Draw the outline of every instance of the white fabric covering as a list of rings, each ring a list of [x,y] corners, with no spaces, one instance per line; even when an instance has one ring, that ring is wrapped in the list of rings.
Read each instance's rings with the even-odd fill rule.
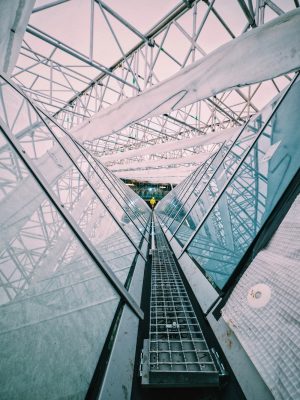
[[[300,360],[300,329],[299,325],[300,315],[299,307],[300,301],[300,241],[300,195],[296,200],[266,249],[259,253],[242,277],[233,292],[222,312],[223,317],[233,331],[277,400],[294,400],[299,398],[300,390],[300,376],[299,372]],[[266,284],[271,290],[271,297],[268,303],[262,308],[252,308],[247,299],[247,294],[252,287],[258,284]]]

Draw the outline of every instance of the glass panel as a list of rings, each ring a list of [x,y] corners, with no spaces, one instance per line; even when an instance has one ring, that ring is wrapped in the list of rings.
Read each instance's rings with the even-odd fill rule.
[[[222,150],[212,162],[202,179],[200,179],[197,188],[194,193],[194,195],[187,204],[178,222],[173,224],[171,231],[174,232],[184,217],[183,222],[175,235],[176,238],[181,245],[185,244],[196,229],[198,224],[201,222],[207,211],[215,202],[217,197],[224,186],[232,176],[238,167],[241,160],[256,138],[257,134],[265,122],[270,116],[278,100],[277,99],[269,104],[254,120],[249,122],[239,135],[232,138],[230,142],[226,143]]]
[[[126,230],[130,229],[131,234],[135,239],[138,245],[141,238],[141,233],[144,229],[145,222],[141,220],[141,213],[134,205],[136,203],[128,198],[126,193],[124,193],[117,182],[112,180],[112,177],[105,171],[104,167],[100,166],[90,154],[84,150],[83,151],[85,156],[96,171],[98,175],[94,175],[91,181],[94,185],[99,185],[99,181],[104,182],[104,186],[107,187],[107,193],[111,194],[110,206],[113,206],[113,209],[117,210],[118,208],[120,211],[119,220],[126,225]]]
[[[83,171],[102,201],[98,199],[81,174],[58,143],[54,141],[52,133],[28,102],[13,88],[2,79],[0,90],[1,116],[15,135],[26,152],[64,205],[119,278],[124,283],[137,250],[128,239],[128,235],[135,245],[139,246],[144,228],[136,217],[134,221],[128,217],[133,215],[129,206],[134,203],[126,202],[96,164],[90,156],[90,165],[72,141],[61,129],[45,118],[51,129],[60,139],[65,149],[71,154],[79,169]],[[2,196],[16,187],[20,195],[27,190],[24,186],[18,187],[20,178],[17,174],[21,176],[24,172],[13,163],[14,155],[8,156],[0,150],[0,156],[6,164],[3,176]],[[17,170],[12,177],[12,167]],[[19,203],[19,208],[23,207],[23,203]],[[42,140],[40,132],[44,132]],[[109,213],[106,207],[108,207],[113,217]],[[72,242],[67,245],[72,248]],[[96,168],[97,174],[91,166]],[[126,233],[121,231],[121,226]]]
[[[193,257],[204,271],[208,279],[219,288],[222,289],[276,204],[300,166],[299,137],[300,116],[298,108],[300,103],[300,83],[296,82],[273,116],[262,134],[242,164],[237,170],[233,179],[221,196],[187,250],[189,255]]]
[[[182,200],[186,195],[187,191],[190,189],[194,179],[194,177],[202,167],[201,165],[189,176],[185,180],[179,184],[170,192],[168,194],[164,199],[160,201],[158,206],[156,207],[156,211],[160,216],[163,220],[166,224],[169,220],[169,219],[174,217],[182,204]]]
[[[29,157],[33,159],[37,159],[43,156],[47,151],[53,147],[54,142],[46,126],[42,124],[37,114],[29,104],[26,99],[17,92],[14,88],[9,85],[0,77],[0,117],[11,131],[18,139]]]
[[[84,398],[88,388],[119,301],[118,296],[98,267],[91,259],[36,183],[28,174],[20,159],[15,154],[13,171],[25,171],[17,176],[18,186],[1,200],[0,271],[0,317],[1,353],[0,374],[2,378],[0,389],[0,397],[4,399],[23,399],[38,400],[43,399]],[[9,158],[14,153],[0,133],[2,154]],[[3,171],[6,167],[2,166],[1,175]]]
[[[174,215],[174,219],[169,227],[169,229],[173,234],[181,222],[196,202],[198,197],[201,192],[201,188],[206,184],[212,175],[214,165],[219,164],[229,144],[222,147],[219,153],[205,162],[202,167],[200,172],[197,176],[193,186],[193,190],[189,191],[189,196],[183,200],[181,206],[177,211],[178,212]],[[187,223],[195,226],[190,217],[187,219]]]
[[[174,205],[172,210],[169,214],[169,219],[165,223],[169,226],[174,218],[181,214],[182,209],[186,201],[189,197],[189,196],[193,194],[197,185],[198,180],[201,179],[206,168],[209,163],[209,159],[207,161],[200,165],[195,172],[190,178],[187,182],[187,184],[183,187],[178,196],[175,197],[174,201]]]

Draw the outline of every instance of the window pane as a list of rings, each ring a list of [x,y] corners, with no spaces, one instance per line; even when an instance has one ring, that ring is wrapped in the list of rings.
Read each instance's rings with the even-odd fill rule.
[[[175,236],[178,241],[183,245],[187,242],[189,238],[200,222],[201,222],[207,211],[214,203],[222,188],[235,172],[243,156],[251,146],[256,137],[257,133],[271,114],[277,102],[277,98],[262,111],[254,120],[249,122],[239,135],[237,140],[233,139],[225,144],[221,150],[210,164],[203,177],[199,179],[199,183],[194,193],[193,199],[189,202],[185,208],[188,212],[192,206],[192,209],[177,232]],[[183,213],[182,218],[184,218],[186,214]],[[231,146],[234,141],[233,147]]]
[[[298,108],[300,101],[300,83],[296,82],[287,95],[245,160],[236,172],[232,181],[213,208],[209,216],[188,248],[188,252],[198,263],[204,271],[209,280],[220,288],[224,286],[263,224],[270,214],[282,194],[299,168],[300,163],[299,144],[299,136],[300,116]]]
[[[3,378],[0,387],[0,398],[45,399],[53,399],[83,397],[86,393],[119,301],[119,297],[98,267],[91,259],[52,205],[33,180],[28,174],[18,175],[18,187],[4,198],[1,203],[1,215],[0,258],[0,315],[1,353],[0,374]],[[6,144],[1,132],[2,153],[9,157],[14,151]],[[27,170],[19,158],[14,156],[15,170]],[[30,191],[34,191],[34,196],[29,200]],[[20,198],[21,188],[27,188]],[[21,202],[22,208],[17,206]]]

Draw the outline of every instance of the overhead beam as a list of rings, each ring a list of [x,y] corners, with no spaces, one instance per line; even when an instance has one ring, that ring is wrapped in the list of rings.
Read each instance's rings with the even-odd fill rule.
[[[184,121],[178,119],[168,114],[163,114],[165,117],[171,120],[180,124],[181,125],[185,126],[194,131],[198,131],[199,133],[204,134],[204,132],[199,129],[198,128],[193,126],[189,124]]]
[[[298,70],[300,66],[300,11],[298,8],[292,11],[242,35],[220,47],[205,57],[183,69],[168,79],[157,84],[135,97],[123,100],[101,111],[72,131],[74,135],[78,140],[91,140],[109,135],[117,132],[135,122],[144,120],[151,117],[168,113],[172,110],[181,108],[202,99],[208,98],[232,88],[260,82],[288,73]]]
[[[129,179],[140,180],[144,181],[150,179],[159,181],[164,178],[174,178],[178,179],[178,183],[182,181],[186,177],[192,173],[199,166],[197,165],[187,167],[180,167],[172,168],[156,169],[140,171],[122,171],[124,172],[119,171],[115,173],[116,176],[125,179]]]
[[[284,14],[284,11],[273,2],[274,1],[269,0],[265,0],[266,4],[278,15],[279,15],[279,16]]]
[[[58,0],[50,3],[46,4],[42,6],[37,7],[33,9],[32,13],[34,13],[38,12],[43,11],[50,8],[67,2],[71,0]]]
[[[130,158],[154,154],[167,152],[189,148],[199,146],[221,143],[231,138],[240,131],[241,127],[235,127],[231,128],[210,134],[196,136],[189,138],[176,141],[170,141],[149,146],[120,153],[121,152],[101,157],[101,162],[105,164],[112,162]]]
[[[155,43],[154,38],[158,35],[167,27],[169,23],[178,18],[190,9],[185,3],[181,2],[176,6],[166,15],[160,20],[146,33],[142,36],[146,37],[148,42],[152,41],[155,46],[159,49],[159,45]],[[105,73],[101,73],[92,81],[90,83],[86,88],[81,91],[79,95],[81,96],[88,92],[92,86],[103,79],[106,75]],[[143,38],[140,42],[135,45],[132,49],[127,52],[125,56],[128,58],[135,52],[146,44]],[[55,113],[54,116],[65,110],[67,107],[75,101],[77,97],[74,96],[69,100],[63,108]],[[110,66],[109,70],[113,71],[123,62],[123,57]],[[195,0],[196,4],[201,0]]]
[[[210,152],[202,152],[190,156],[175,158],[164,158],[160,159],[139,161],[123,164],[116,164],[109,169],[113,172],[122,171],[134,171],[149,168],[166,167],[166,166],[186,164],[198,164],[202,163],[208,159],[214,153]]]
[[[110,7],[101,0],[94,0],[99,3],[100,6],[100,3],[103,9],[104,9],[115,18],[136,35],[145,42],[148,42],[148,40],[146,36],[145,36],[140,32],[131,24],[126,20]]]
[[[216,10],[214,7],[211,7],[211,10],[215,16],[223,26],[228,33],[232,38],[235,38],[235,36],[234,34],[224,20]],[[202,0],[209,6],[211,6],[213,2],[213,1],[206,0]]]
[[[113,73],[103,65],[93,60],[81,53],[51,36],[37,28],[30,25],[27,25],[26,31],[36,37],[48,43],[66,53],[83,62],[108,75],[126,85],[138,91],[138,88]],[[75,96],[75,99],[79,97]]]

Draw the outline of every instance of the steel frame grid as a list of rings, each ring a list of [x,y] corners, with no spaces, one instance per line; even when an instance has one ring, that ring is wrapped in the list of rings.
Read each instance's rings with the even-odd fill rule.
[[[68,129],[89,118],[96,112],[112,104],[121,99],[131,97],[140,91],[152,86],[161,80],[158,66],[162,57],[167,59],[180,70],[200,57],[204,57],[207,52],[200,46],[199,37],[213,14],[217,25],[225,29],[233,40],[236,36],[231,30],[230,23],[221,16],[213,1],[181,2],[163,18],[148,32],[144,34],[102,1],[90,0],[89,51],[84,54],[35,27],[28,25],[27,32],[20,51],[21,57],[14,73],[13,77],[33,99],[39,102],[40,106],[52,114]],[[178,135],[194,136],[195,132],[215,130],[216,126],[226,127],[230,124],[235,124],[247,119],[258,110],[252,99],[263,83],[259,83],[257,87],[250,87],[247,94],[238,89],[233,91],[238,97],[233,101],[229,92],[216,97],[201,101],[167,115],[148,120],[146,124],[134,123],[120,134],[105,138],[96,139],[92,146],[100,149],[94,153],[100,155],[123,150],[123,148],[141,147],[148,143],[164,140],[166,135],[178,139]],[[121,58],[108,68],[94,58],[95,39],[94,35],[95,17],[98,13],[104,17],[106,26],[119,49]],[[245,6],[244,2],[238,1],[239,6],[245,15],[244,19],[245,25],[241,35],[252,27],[263,25],[265,21],[264,9],[268,8],[279,15],[286,12],[273,2],[263,0],[257,7]],[[113,24],[114,19],[122,24],[125,30],[134,34],[139,40],[132,50],[125,53]],[[189,45],[183,61],[178,61],[178,55],[174,54],[172,49],[166,49],[167,43],[173,35],[173,30],[182,36]],[[64,65],[56,55],[61,52],[73,57],[74,62],[90,67],[101,72],[94,80],[88,74],[79,71],[72,65]],[[28,40],[32,35],[41,43],[45,42],[52,50],[49,56],[45,55],[39,46],[29,45]],[[34,8],[33,13],[37,13],[65,2],[65,0]],[[269,80],[276,91],[281,91],[276,78]],[[187,32],[184,21],[188,17],[193,32]],[[41,91],[36,88],[41,81],[46,88]],[[204,116],[202,108],[209,112],[209,117]],[[205,3],[204,15],[199,8]],[[64,93],[69,93],[71,97],[67,101]],[[30,79],[30,85],[23,83]],[[175,157],[182,157],[179,152]],[[287,74],[286,79],[291,80]],[[173,156],[167,153],[167,157]]]
[[[29,174],[41,189],[46,196],[46,198],[53,207],[62,218],[70,230],[108,280],[112,286],[120,296],[129,306],[132,310],[142,320],[144,316],[143,312],[126,290],[123,285],[110,269],[106,262],[101,256],[94,245],[90,241],[87,235],[80,228],[80,224],[76,222],[70,212],[65,206],[53,189],[30,157],[26,153],[17,137],[14,136],[10,129],[4,121],[0,118],[0,132],[7,141],[8,146],[16,156],[16,160],[21,160]],[[83,173],[71,155],[65,148],[58,137],[54,133],[33,103],[24,94],[4,73],[1,73],[1,78],[20,95],[24,98],[36,113],[47,128],[50,134],[63,150],[79,173],[90,187],[95,194],[97,190],[92,186],[89,179],[90,177]],[[19,267],[22,266],[24,260],[15,260],[15,264]],[[107,211],[110,211],[97,193],[96,196],[104,206]],[[64,258],[71,248],[72,242],[63,255]],[[136,245],[134,245],[139,254],[144,258],[144,256]],[[29,259],[33,264],[31,256],[26,249],[26,254],[28,253]],[[58,235],[57,224],[55,224],[56,232]],[[114,220],[117,218],[110,213]],[[125,236],[130,240],[129,234]],[[47,245],[50,243],[47,238]],[[42,222],[44,227],[45,221]]]
[[[150,308],[150,319],[149,340],[145,340],[144,350],[147,354],[146,358],[149,370],[149,382],[141,381],[150,385],[169,386],[219,386],[219,373],[205,339],[187,292],[180,275],[173,255],[160,227],[157,222],[154,224],[156,248],[152,250],[151,285]]]
[[[239,162],[235,168],[234,172],[227,181],[223,187],[218,193],[209,209],[199,223],[188,240],[184,245],[178,258],[181,258],[183,254],[187,251],[189,246],[200,230],[217,204],[219,200],[223,194],[232,183],[235,179],[237,174],[240,170],[245,168],[245,161],[252,150],[256,145],[261,136],[263,135],[270,122],[292,87],[297,80],[299,76],[299,72],[298,70],[289,85],[283,90],[282,94],[277,101],[272,111],[258,131],[256,136],[254,140],[246,151],[241,157]],[[210,180],[208,184],[212,181]]]

